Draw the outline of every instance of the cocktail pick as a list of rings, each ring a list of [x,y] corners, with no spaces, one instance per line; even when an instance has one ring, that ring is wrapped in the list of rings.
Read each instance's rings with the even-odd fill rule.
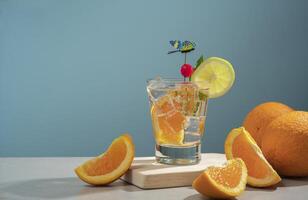
[[[181,69],[180,71],[182,75],[184,78],[184,83],[186,80],[186,78],[191,76],[194,70],[193,67],[189,64],[187,64],[187,53],[192,51],[195,49],[196,45],[194,42],[189,41],[185,41],[181,42],[180,40],[171,40],[170,42],[171,46],[175,48],[177,50],[169,51],[168,54],[170,54],[178,52],[184,53],[184,63],[181,67]]]

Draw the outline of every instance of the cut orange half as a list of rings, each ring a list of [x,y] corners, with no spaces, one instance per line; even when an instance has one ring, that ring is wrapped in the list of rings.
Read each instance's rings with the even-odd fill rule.
[[[81,180],[92,185],[103,185],[108,184],[116,180],[122,176],[130,167],[134,157],[134,145],[131,138],[129,134],[124,134],[114,140],[107,150],[107,151],[103,153],[99,156],[89,160],[84,163],[76,168],[75,172]]]
[[[265,187],[274,185],[281,181],[281,178],[268,162],[264,156],[261,150],[258,146],[254,140],[250,135],[248,131],[246,131],[244,127],[240,127],[232,130],[227,137],[225,144],[225,152],[227,159],[240,158],[244,161],[247,167],[248,171],[248,184],[255,187]]]
[[[235,197],[240,195],[245,189],[247,180],[247,169],[244,162],[239,158],[236,159],[228,160],[224,167],[209,167],[201,174],[195,179],[192,185],[198,192],[206,196],[214,198],[218,198],[222,199]]]

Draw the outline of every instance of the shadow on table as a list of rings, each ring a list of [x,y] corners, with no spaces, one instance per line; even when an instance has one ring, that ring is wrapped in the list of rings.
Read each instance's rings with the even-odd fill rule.
[[[185,200],[213,200],[213,198],[211,198],[204,196],[200,194],[195,194],[190,196],[189,196],[184,199]],[[238,200],[235,198],[230,198],[232,199],[228,199],[231,200]]]
[[[248,191],[257,191],[270,192],[274,192],[277,188],[277,186],[273,186],[269,187],[259,188],[248,186],[247,185],[245,190]]]
[[[308,185],[308,177],[302,177],[300,178],[282,178],[282,181],[275,186],[272,187],[262,188],[247,187],[246,190],[249,191],[259,191],[261,190],[267,192],[272,192],[276,190],[277,188],[282,187],[295,187]]]
[[[129,185],[122,181],[117,181],[106,186],[93,186],[87,185],[82,182],[77,178],[61,178],[43,179],[39,179],[26,181],[22,181],[14,183],[9,184],[0,188],[7,193],[23,197],[43,199],[43,198],[50,199],[63,198],[75,196],[77,197],[83,195],[97,193],[102,193],[107,192],[113,190],[124,190],[130,192],[142,190],[132,185]]]
[[[295,178],[282,178],[282,182],[278,184],[278,187],[294,187],[308,185],[308,177],[299,177]]]

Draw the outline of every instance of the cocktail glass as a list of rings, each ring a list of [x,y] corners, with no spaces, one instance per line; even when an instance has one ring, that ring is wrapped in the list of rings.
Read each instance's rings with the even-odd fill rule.
[[[155,154],[157,162],[166,164],[181,165],[197,164],[201,158],[201,139],[204,133],[208,98],[207,99],[208,89],[201,89],[196,85],[204,85],[185,81],[178,79],[166,79],[159,78],[155,79],[147,80],[147,89],[150,105],[150,111],[152,122],[154,138],[156,142],[155,149]]]

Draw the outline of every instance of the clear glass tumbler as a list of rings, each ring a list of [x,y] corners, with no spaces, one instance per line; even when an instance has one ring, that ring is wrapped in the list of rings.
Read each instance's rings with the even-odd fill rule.
[[[197,84],[177,79],[164,79],[158,78],[154,79],[148,80],[147,85],[147,91],[150,103],[150,110],[154,135],[156,143],[155,148],[155,154],[157,162],[166,164],[181,165],[197,164],[201,158],[201,139],[204,133],[207,107],[208,100],[207,96],[208,90],[199,88]]]

